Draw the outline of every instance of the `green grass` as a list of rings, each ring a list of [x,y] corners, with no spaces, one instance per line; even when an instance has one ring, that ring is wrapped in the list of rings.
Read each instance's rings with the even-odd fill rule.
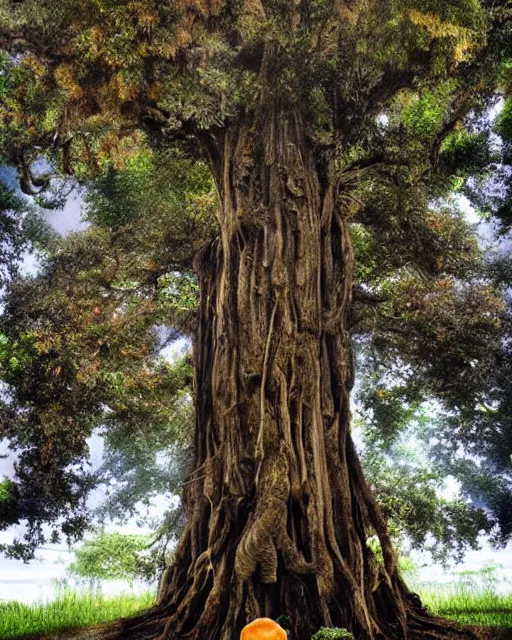
[[[151,606],[154,600],[154,593],[147,593],[139,595],[127,593],[116,596],[105,596],[98,592],[77,593],[67,589],[60,589],[55,600],[49,603],[41,603],[30,605],[14,602],[0,604],[0,639],[16,638],[39,634],[50,634],[69,629],[103,623],[122,617],[133,615]],[[496,594],[496,582],[488,582],[483,585],[470,580],[448,584],[430,583],[411,585],[411,588],[419,593],[423,602],[432,613],[466,624],[478,626],[512,628],[512,591],[507,595]]]
[[[116,596],[105,596],[98,592],[79,593],[65,589],[58,591],[56,599],[49,603],[40,603],[28,605],[17,602],[0,603],[0,638],[4,639],[28,636],[42,633],[49,634],[70,629],[103,623],[122,617],[133,615],[151,606],[154,601],[154,593],[138,594],[123,594]]]
[[[417,590],[423,602],[432,613],[446,618],[453,619],[461,623],[478,626],[512,628],[512,592],[505,595],[498,594],[492,584],[484,588],[473,583],[458,582],[451,584],[428,584],[418,585]]]

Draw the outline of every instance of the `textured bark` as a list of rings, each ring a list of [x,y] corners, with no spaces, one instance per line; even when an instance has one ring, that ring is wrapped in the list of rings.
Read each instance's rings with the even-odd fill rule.
[[[196,260],[201,292],[199,328],[195,344],[196,405],[195,470],[186,482],[183,499],[188,522],[173,565],[165,575],[156,608],[141,618],[122,626],[119,637],[172,638],[235,640],[246,623],[257,617],[285,614],[291,618],[293,639],[306,640],[321,626],[347,627],[359,638],[404,638],[410,630],[438,635],[443,627],[429,619],[406,590],[397,573],[397,560],[382,516],[363,475],[350,433],[350,394],[354,375],[349,331],[354,262],[349,233],[349,209],[330,161],[314,151],[300,117],[273,104],[258,120],[252,119],[228,131],[221,140],[205,142],[220,195],[219,236]],[[385,565],[380,567],[365,542],[372,533],[380,537]]]

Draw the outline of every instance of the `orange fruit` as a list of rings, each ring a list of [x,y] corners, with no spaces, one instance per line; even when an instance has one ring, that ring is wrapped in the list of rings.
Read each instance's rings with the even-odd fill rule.
[[[280,625],[270,618],[258,618],[247,625],[242,629],[240,640],[287,640],[287,633]]]

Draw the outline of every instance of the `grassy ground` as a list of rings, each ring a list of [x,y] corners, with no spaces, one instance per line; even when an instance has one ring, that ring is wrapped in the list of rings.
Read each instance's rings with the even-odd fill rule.
[[[67,590],[59,590],[55,600],[47,604],[40,603],[31,605],[27,605],[17,602],[0,603],[0,638],[4,639],[29,636],[39,634],[50,634],[60,631],[93,625],[132,615],[149,607],[154,602],[154,594],[124,594],[117,596],[104,596],[97,592],[83,593],[78,593]]]
[[[154,599],[154,594],[125,594],[118,596],[104,596],[97,592],[79,594],[65,589],[59,591],[55,600],[47,604],[24,605],[16,602],[0,604],[0,639],[17,638],[40,634],[50,634],[61,631],[98,624],[134,614],[149,607]],[[435,614],[474,626],[512,628],[512,584],[507,595],[498,595],[495,582],[479,583],[469,580],[462,580],[451,584],[420,584],[413,587],[420,595],[425,605]]]
[[[484,590],[479,590],[460,584],[441,586],[424,586],[418,590],[424,604],[428,607],[430,611],[440,616],[456,620],[460,623],[477,626],[512,628],[512,593],[501,595],[490,589]]]

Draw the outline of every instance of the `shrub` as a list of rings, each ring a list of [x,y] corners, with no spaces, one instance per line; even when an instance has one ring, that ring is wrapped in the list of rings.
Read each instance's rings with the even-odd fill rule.
[[[354,640],[354,636],[347,629],[341,628],[332,628],[322,627],[313,635],[312,640]]]
[[[289,617],[285,615],[281,615],[276,618],[277,625],[278,623],[283,629],[287,630],[291,630],[291,621]]]

